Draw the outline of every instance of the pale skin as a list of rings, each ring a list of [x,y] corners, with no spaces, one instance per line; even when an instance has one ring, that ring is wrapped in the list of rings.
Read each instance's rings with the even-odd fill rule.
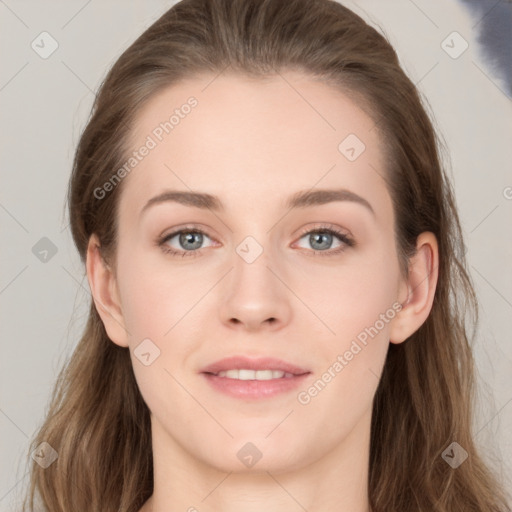
[[[91,236],[87,257],[87,274],[94,302],[112,342],[130,350],[137,383],[151,413],[154,466],[154,492],[140,512],[214,511],[233,512],[329,511],[368,512],[368,459],[372,402],[390,343],[402,343],[423,324],[431,310],[437,280],[438,250],[435,236],[427,231],[417,238],[417,252],[410,260],[408,279],[400,271],[393,232],[394,214],[390,196],[381,175],[385,173],[381,138],[373,120],[343,93],[308,76],[289,72],[260,81],[233,74],[195,77],[169,87],[151,99],[138,116],[132,138],[133,149],[140,147],[153,130],[192,95],[199,103],[124,179],[119,212],[119,237],[115,265],[107,265],[99,256],[97,236]],[[198,371],[207,364],[234,354],[252,357],[273,356],[310,369],[307,382],[297,390],[257,401],[246,401],[219,393],[206,384]],[[397,303],[403,306],[309,403],[301,404],[297,392],[307,390],[350,347],[353,340]],[[375,212],[355,201],[346,200],[288,210],[283,205],[296,191],[344,188],[365,199]],[[206,233],[195,257],[169,255],[157,245],[157,238],[190,224]],[[167,201],[141,211],[148,200],[167,189],[200,192],[216,195],[225,207],[217,212]],[[329,246],[313,245],[309,233],[327,225],[351,236],[356,244],[350,247],[333,235]],[[367,148],[355,161],[349,161],[337,148],[348,134],[356,134]],[[133,352],[148,337],[160,350],[160,356],[146,367]],[[264,251],[251,264],[242,258],[236,248],[250,235]],[[255,466],[247,468],[236,454],[249,441],[263,454]],[[164,244],[182,253],[187,251],[177,235]],[[343,252],[332,253],[345,244]]]

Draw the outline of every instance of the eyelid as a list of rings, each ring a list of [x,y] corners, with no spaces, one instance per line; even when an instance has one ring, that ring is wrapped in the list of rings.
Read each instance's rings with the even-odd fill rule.
[[[209,236],[205,229],[198,224],[190,223],[185,224],[176,226],[167,231],[167,230],[162,233],[158,238],[162,239],[170,236],[175,235],[183,231],[200,232],[205,235]],[[206,228],[209,229],[211,228]]]
[[[308,225],[307,227],[303,228],[299,231],[299,237],[303,237],[306,234],[313,232],[332,231],[338,235],[343,236],[347,238],[354,239],[350,231],[342,228],[334,224],[330,223],[324,223],[320,222],[313,225],[314,226]]]

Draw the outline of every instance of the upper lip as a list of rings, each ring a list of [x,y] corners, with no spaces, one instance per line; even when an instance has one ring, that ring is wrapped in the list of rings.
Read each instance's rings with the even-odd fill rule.
[[[217,361],[205,367],[200,370],[201,373],[208,373],[215,374],[232,369],[269,370],[276,370],[299,375],[310,373],[309,370],[279,359],[267,357],[255,358],[251,358],[244,356],[232,356]]]

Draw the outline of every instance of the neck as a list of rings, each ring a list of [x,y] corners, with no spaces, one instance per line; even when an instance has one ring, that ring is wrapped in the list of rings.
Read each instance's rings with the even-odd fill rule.
[[[316,459],[292,470],[284,471],[265,466],[261,463],[241,473],[238,467],[232,471],[222,471],[197,459],[163,431],[162,427],[152,417],[154,472],[154,493],[139,512],[212,512],[220,510],[224,512],[276,512],[284,510],[311,511],[315,510],[345,512],[369,512],[368,487],[370,416],[366,415],[336,449],[324,453],[319,449]]]

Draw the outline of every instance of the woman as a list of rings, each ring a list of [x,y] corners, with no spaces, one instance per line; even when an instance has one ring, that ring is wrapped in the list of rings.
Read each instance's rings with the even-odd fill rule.
[[[464,246],[452,191],[440,163],[437,137],[415,88],[400,67],[395,52],[383,36],[347,8],[327,0],[183,0],[162,16],[123,53],[104,81],[76,153],[68,196],[72,234],[87,271],[93,301],[85,333],[58,382],[51,409],[32,447],[55,451],[58,457],[51,465],[34,463],[29,505],[50,511],[308,510],[313,511],[509,511],[504,491],[480,457],[472,435],[473,361],[464,321],[465,310],[476,312],[476,301],[464,259]]]

